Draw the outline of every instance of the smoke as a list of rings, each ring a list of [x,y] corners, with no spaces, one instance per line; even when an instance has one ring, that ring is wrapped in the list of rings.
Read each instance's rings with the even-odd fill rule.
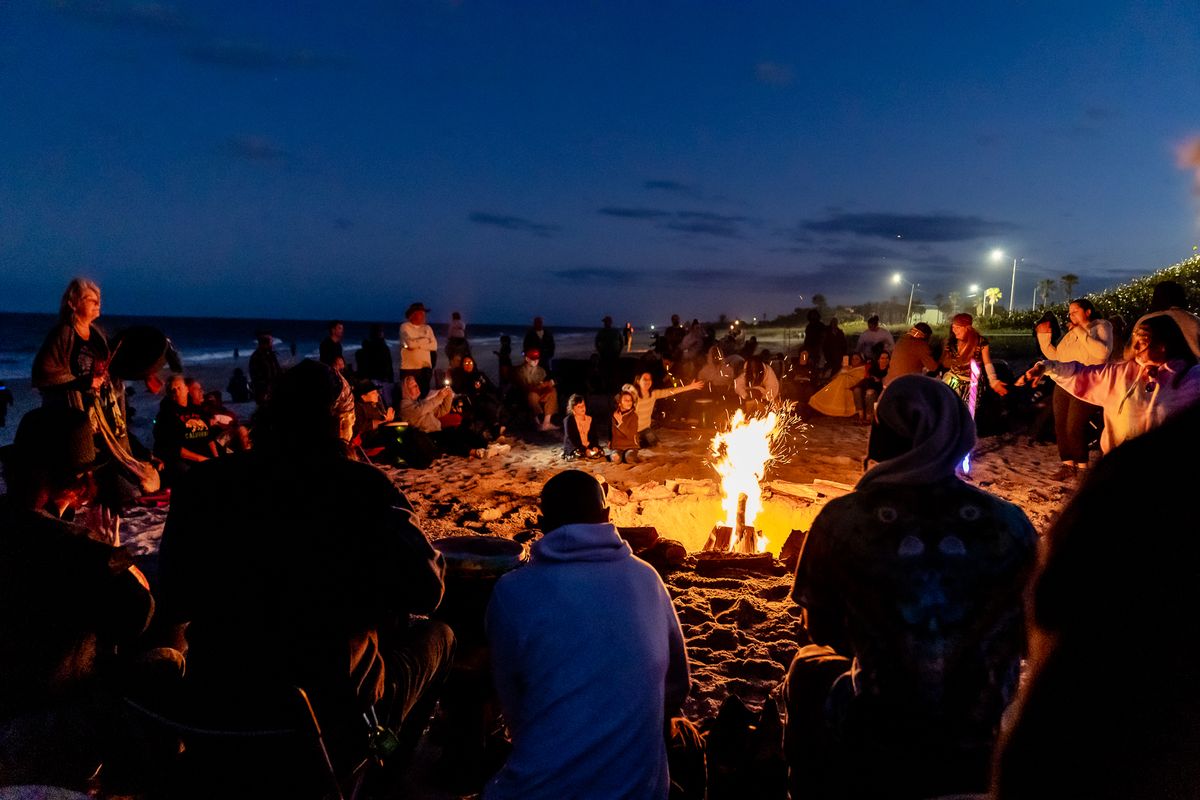
[[[1194,191],[1200,195],[1200,136],[1195,136],[1181,144],[1177,150],[1177,164],[1182,169],[1189,170],[1194,173]]]

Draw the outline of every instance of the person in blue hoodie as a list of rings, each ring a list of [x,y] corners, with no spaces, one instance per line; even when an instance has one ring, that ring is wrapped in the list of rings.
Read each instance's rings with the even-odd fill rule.
[[[487,611],[486,623],[496,690],[512,736],[512,752],[484,792],[486,800],[557,798],[666,798],[673,778],[678,784],[684,775],[670,775],[664,731],[688,694],[690,682],[686,648],[675,610],[662,580],[652,567],[636,557],[610,521],[604,486],[587,472],[567,469],[548,480],[541,493],[542,538],[533,545],[530,565],[503,576],[497,583]]]

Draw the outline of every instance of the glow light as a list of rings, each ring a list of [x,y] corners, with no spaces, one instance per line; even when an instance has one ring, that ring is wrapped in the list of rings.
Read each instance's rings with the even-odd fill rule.
[[[712,464],[721,479],[722,509],[725,515],[724,525],[734,531],[730,549],[737,550],[739,497],[746,496],[744,523],[752,528],[763,507],[761,482],[769,465],[777,458],[774,447],[785,431],[785,417],[774,412],[748,419],[740,408],[732,418],[729,431],[715,433],[711,444]],[[768,543],[766,536],[756,535],[755,552],[764,552]]]

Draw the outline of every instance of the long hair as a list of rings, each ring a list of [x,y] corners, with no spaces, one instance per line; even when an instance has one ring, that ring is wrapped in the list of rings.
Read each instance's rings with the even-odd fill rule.
[[[64,323],[71,322],[75,313],[75,307],[87,291],[94,291],[99,299],[101,295],[100,286],[95,282],[85,277],[76,277],[71,280],[63,294],[60,302],[59,321]]]

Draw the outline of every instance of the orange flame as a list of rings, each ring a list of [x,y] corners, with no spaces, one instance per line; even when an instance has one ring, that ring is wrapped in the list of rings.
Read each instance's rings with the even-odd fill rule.
[[[746,496],[745,524],[752,527],[763,508],[761,482],[769,465],[778,458],[775,447],[780,442],[786,427],[787,415],[770,412],[764,416],[746,417],[741,409],[732,418],[729,430],[715,434],[711,443],[712,463],[721,480],[722,508],[725,515],[724,525],[734,529],[736,539],[739,496]],[[766,537],[759,535],[757,539],[755,552],[763,552],[767,544]]]

